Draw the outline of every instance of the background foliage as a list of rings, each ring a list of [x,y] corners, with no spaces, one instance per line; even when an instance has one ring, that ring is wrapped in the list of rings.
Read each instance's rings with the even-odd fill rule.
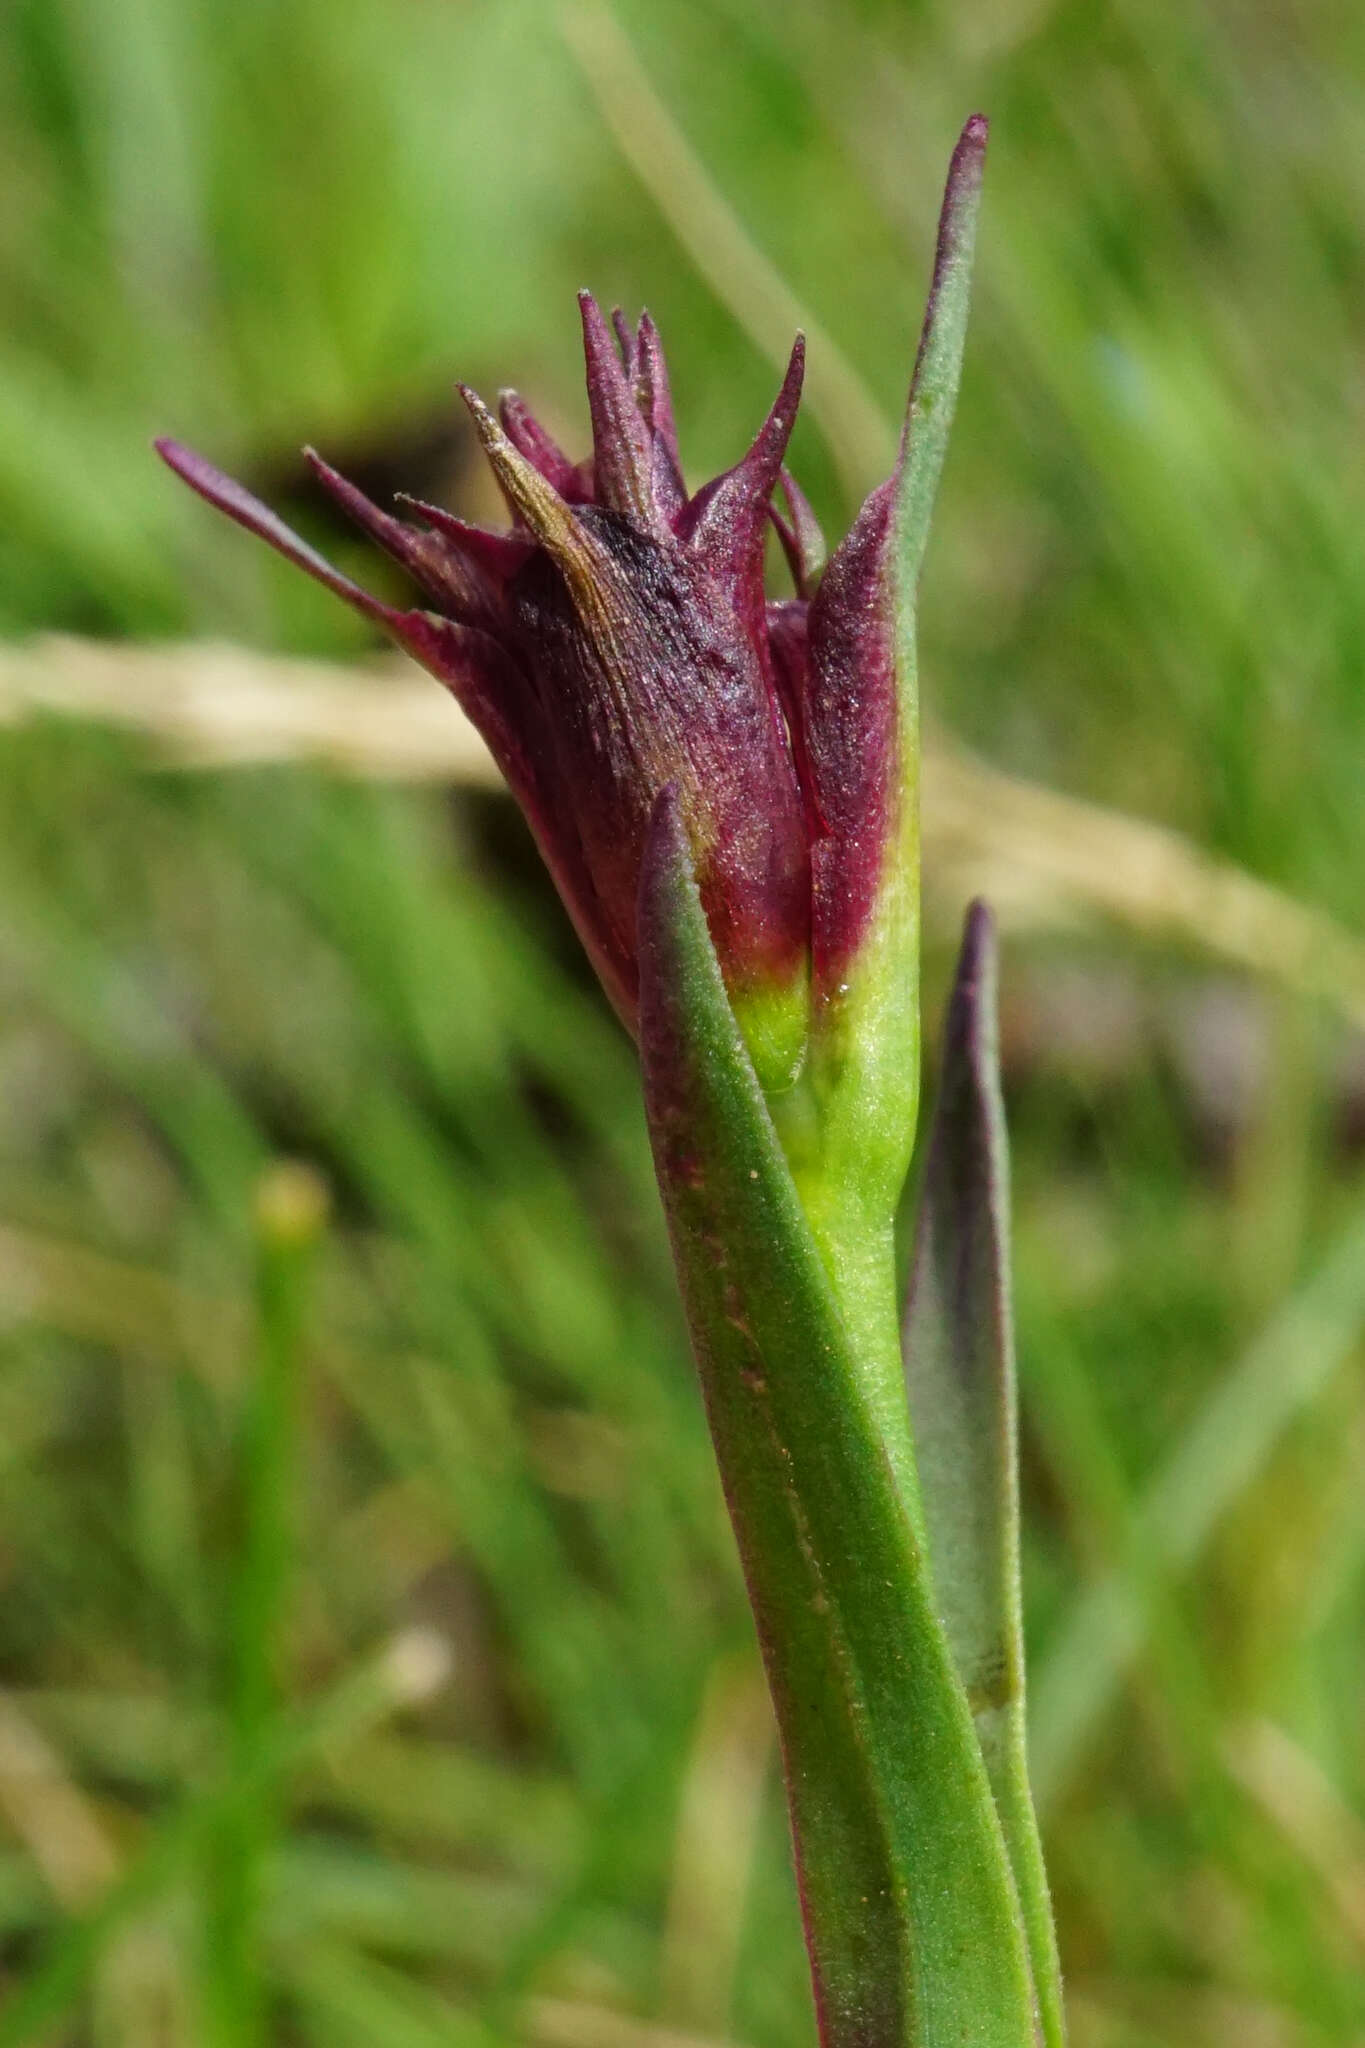
[[[404,793],[296,769],[171,774],[100,729],[63,722],[6,732],[0,756],[0,2043],[658,2046],[684,2035],[779,2048],[810,2033],[778,1788],[749,1626],[675,1307],[627,1049],[584,978],[515,822],[498,798]],[[933,716],[1004,767],[1168,823],[1358,928],[1363,867],[1365,28],[1330,0],[633,0],[554,11],[528,0],[9,0],[0,44],[0,622],[7,634],[214,635],[340,657],[361,647],[354,621],[174,488],[147,453],[154,430],[202,445],[356,565],[295,458],[307,439],[365,482],[491,509],[449,382],[516,383],[582,439],[573,289],[651,306],[666,333],[692,476],[729,462],[767,404],[773,374],[754,341],[787,291],[805,307],[827,382],[794,459],[834,534],[874,472],[906,381],[944,163],[963,114],[981,104],[995,119],[974,335],[925,596],[925,669]],[[1021,933],[1005,954],[1038,1779],[1080,2048],[1365,2041],[1365,1179],[1365,1050],[1328,1011],[1110,931]],[[734,263],[746,235],[775,274]]]

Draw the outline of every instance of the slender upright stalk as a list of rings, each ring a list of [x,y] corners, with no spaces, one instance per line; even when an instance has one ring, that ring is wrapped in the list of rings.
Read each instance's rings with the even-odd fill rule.
[[[238,1436],[239,1537],[228,1601],[229,1780],[237,1789],[208,1841],[208,1923],[205,1935],[205,1993],[209,2033],[217,2048],[264,2048],[269,2038],[259,1937],[263,1878],[278,1831],[275,1782],[263,1766],[281,1712],[280,1663],[293,1568],[298,1488],[300,1375],[313,1256],[325,1219],[326,1197],[315,1175],[300,1166],[281,1164],[267,1172],[258,1190],[255,1215],[256,1350],[244,1396]]]

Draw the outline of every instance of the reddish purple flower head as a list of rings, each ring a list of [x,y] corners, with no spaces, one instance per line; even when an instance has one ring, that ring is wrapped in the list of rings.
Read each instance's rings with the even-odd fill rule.
[[[825,603],[805,601],[819,546],[812,517],[781,466],[800,395],[804,350],[799,338],[775,406],[744,461],[689,498],[683,482],[663,354],[648,314],[633,332],[618,315],[615,341],[589,296],[581,298],[594,443],[591,459],[575,466],[513,393],[502,396],[500,425],[470,390],[463,393],[513,516],[509,533],[484,532],[435,507],[411,504],[412,520],[384,513],[310,452],[317,477],[354,519],[407,568],[433,608],[404,611],[381,604],[335,572],[244,491],[190,452],[163,441],[160,453],[196,490],[379,622],[450,688],[484,736],[524,811],[605,986],[628,1023],[636,1000],[635,915],[640,857],[654,800],[669,782],[679,791],[718,953],[737,988],[804,977],[812,940],[812,840],[823,833],[819,773],[809,758],[810,699],[846,694],[858,637],[880,637],[876,542],[886,521],[874,499],[871,537],[865,517],[828,570]],[[777,517],[803,595],[779,604],[764,601],[764,543],[770,516]],[[812,643],[835,673],[811,683],[807,651]],[[791,516],[771,513],[780,481]],[[858,696],[876,695],[877,675],[865,675]]]
[[[471,390],[460,387],[511,513],[510,530],[492,533],[412,499],[401,518],[378,508],[309,450],[317,478],[358,524],[404,566],[427,600],[422,608],[392,608],[339,574],[252,496],[191,451],[163,440],[160,454],[195,490],[375,621],[451,690],[485,738],[526,817],[597,971],[622,1018],[635,1029],[638,988],[636,915],[641,858],[655,800],[671,785],[679,802],[712,934],[731,994],[753,1017],[773,996],[784,1018],[776,1067],[795,1070],[810,1018],[839,982],[872,916],[888,859],[895,859],[905,737],[896,694],[895,482],[875,491],[816,587],[822,551],[813,516],[782,465],[800,397],[805,347],[798,336],[777,401],[744,460],[690,496],[683,480],[663,349],[647,313],[633,330],[618,312],[613,333],[586,292],[581,302],[592,435],[591,458],[574,464],[514,393],[503,394],[498,421]],[[796,596],[772,603],[764,595],[765,538],[774,523],[794,574]],[[954,164],[958,183],[978,177],[985,124],[969,125]]]

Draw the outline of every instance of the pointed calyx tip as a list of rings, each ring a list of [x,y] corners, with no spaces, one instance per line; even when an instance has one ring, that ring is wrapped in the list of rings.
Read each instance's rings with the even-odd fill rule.
[[[463,381],[457,382],[456,389],[471,415],[480,441],[499,481],[516,503],[516,509],[526,515],[520,500],[531,488],[532,467],[514,446],[497,419],[474,389]]]
[[[769,490],[776,484],[778,469],[796,419],[804,384],[806,353],[806,339],[803,331],[798,330],[794,339],[782,385],[764,427],[754,447],[777,447],[777,464],[774,468]]]
[[[568,505],[544,475],[521,453],[474,389],[461,381],[456,387],[470,412],[488,459],[512,509],[567,573],[581,569],[586,552],[585,540]]]

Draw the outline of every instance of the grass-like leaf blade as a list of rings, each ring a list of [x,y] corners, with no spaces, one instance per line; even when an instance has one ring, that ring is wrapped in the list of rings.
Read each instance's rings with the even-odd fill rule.
[[[925,1565],[863,1393],[856,1360],[727,996],[695,884],[682,820],[669,790],[657,806],[640,888],[641,1048],[652,1143],[719,1464],[748,1582],[779,1725],[824,2048],[1027,2048],[1035,2039],[1029,1967],[1004,1845],[967,1704],[931,1599]]]
[[[972,1709],[1007,1844],[1028,1936],[1045,2042],[1055,2048],[1065,2039],[1059,1968],[1036,1821],[1027,1779],[1023,1634],[1020,1593],[1016,1399],[1009,1256],[1008,1146],[999,1078],[996,950],[992,914],[979,901],[970,907],[947,1022],[938,1100],[931,1129],[903,1336],[906,1376],[937,1605],[957,1670]]]

